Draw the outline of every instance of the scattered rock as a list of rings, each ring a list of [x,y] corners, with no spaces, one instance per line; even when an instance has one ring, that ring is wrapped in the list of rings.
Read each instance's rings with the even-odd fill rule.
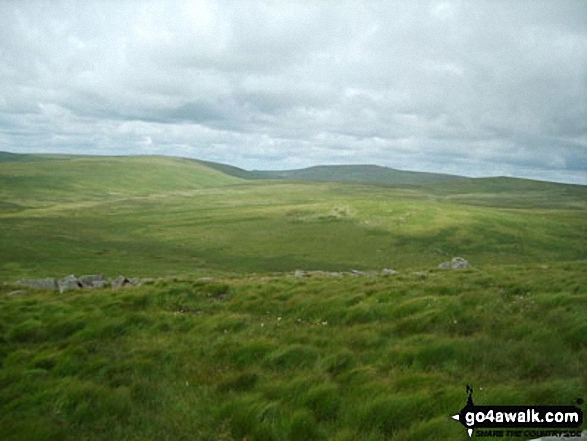
[[[6,294],[9,296],[17,296],[24,295],[28,294],[28,291],[24,290],[14,290],[16,291],[12,291]]]
[[[102,275],[83,275],[85,276],[80,276],[79,280],[83,288],[101,288],[109,286],[110,282]]]
[[[73,275],[69,275],[64,278],[57,281],[58,288],[60,293],[62,293],[69,290],[78,289],[82,288],[83,286],[79,279]]]
[[[129,285],[136,285],[136,283],[122,275],[120,275],[114,279],[111,284],[112,288],[116,289]]]
[[[140,286],[142,284],[142,280],[138,278],[129,278],[129,285],[134,286]]]
[[[42,279],[30,279],[21,280],[17,283],[25,286],[36,289],[55,290],[58,288],[57,282],[55,278],[44,278]]]
[[[455,257],[449,262],[445,262],[439,265],[438,264],[438,268],[443,269],[456,269],[467,268],[470,266],[469,263],[466,259],[459,257]]]
[[[199,281],[208,282],[214,281],[214,278],[212,277],[202,277],[198,279]]]
[[[61,293],[74,289],[86,289],[111,287],[115,289],[125,286],[138,286],[147,281],[153,281],[156,279],[148,279],[128,278],[121,275],[112,281],[100,274],[94,275],[85,275],[78,277],[72,274],[58,280],[54,278],[34,279],[27,279],[19,280],[16,284],[36,289],[57,290]]]
[[[307,271],[299,270],[295,270],[294,275],[295,278],[302,278],[306,277],[308,272]]]
[[[352,270],[345,272],[324,271],[320,270],[306,271],[308,270],[297,270],[293,273],[295,278],[304,278],[312,276],[331,277],[343,277],[344,275],[361,276],[369,276],[388,275],[392,275],[398,273],[395,270],[386,268],[380,272],[375,270],[366,271],[358,270]]]
[[[334,272],[319,270],[306,271],[304,270],[296,270],[294,273],[294,277],[297,278],[303,278],[312,276],[325,277],[342,277],[344,273],[340,272]]]

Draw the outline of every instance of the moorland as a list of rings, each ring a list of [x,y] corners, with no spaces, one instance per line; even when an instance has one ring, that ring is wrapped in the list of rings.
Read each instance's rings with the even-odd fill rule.
[[[158,156],[107,157],[0,154],[0,368],[0,435],[7,440],[115,439],[222,440],[439,440],[468,438],[462,426],[450,419],[466,402],[465,386],[473,385],[476,404],[573,404],[578,397],[587,397],[587,187],[500,177],[474,179],[456,176],[407,172],[373,166],[334,166],[282,172],[248,171],[222,164]],[[145,280],[139,287],[64,291],[22,290],[19,279],[100,273],[113,278],[120,274]],[[469,260],[469,269],[441,270],[437,265],[457,256]],[[344,272],[339,278],[320,273],[295,278],[296,269]],[[397,274],[380,274],[384,268],[397,270]]]

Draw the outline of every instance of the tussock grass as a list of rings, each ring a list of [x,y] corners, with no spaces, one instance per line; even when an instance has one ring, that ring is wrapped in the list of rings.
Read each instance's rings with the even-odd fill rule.
[[[587,347],[582,330],[587,319],[584,281],[587,265],[579,262],[552,265],[547,272],[537,265],[491,267],[466,271],[431,271],[427,279],[393,276],[296,279],[288,275],[261,282],[262,277],[228,278],[216,281],[162,280],[135,289],[57,293],[37,291],[26,296],[5,296],[11,286],[0,287],[1,358],[0,381],[0,431],[6,440],[49,439],[165,439],[251,440],[346,439],[364,440],[467,439],[462,427],[448,417],[464,405],[466,384],[473,384],[477,404],[570,404],[587,393]]]

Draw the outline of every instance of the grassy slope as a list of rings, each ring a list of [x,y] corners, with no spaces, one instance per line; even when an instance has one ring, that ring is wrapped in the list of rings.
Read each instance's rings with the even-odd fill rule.
[[[585,221],[585,187],[579,187],[565,196],[566,186],[553,185],[544,191],[526,189],[512,210],[511,198],[504,202],[505,190],[488,186],[442,193],[442,188],[408,190],[348,183],[314,183],[242,180],[222,174],[193,161],[151,157],[127,158],[81,158],[60,161],[1,163],[0,171],[0,279],[100,272],[112,276],[122,273],[141,276],[183,275],[214,271],[290,271],[297,268],[334,270],[432,267],[452,256],[461,255],[476,265],[587,259],[587,225]],[[510,184],[510,194],[515,194],[518,180]]]
[[[556,208],[587,209],[587,186],[567,184],[503,177],[494,177],[492,178],[462,178],[440,183],[425,184],[419,187],[423,190],[452,202],[477,205],[491,206],[505,208]]]
[[[109,439],[228,440],[462,440],[468,439],[463,427],[450,419],[466,402],[465,384],[474,385],[476,404],[573,404],[577,397],[587,395],[587,337],[586,267],[584,262],[543,267],[537,265],[431,272],[425,277],[408,273],[394,276],[297,279],[284,276],[268,279],[253,277],[207,282],[186,280],[162,281],[119,291],[69,292],[61,295],[40,292],[21,297],[4,295],[11,287],[0,287],[0,410],[0,431],[3,440],[105,440]]]
[[[35,155],[28,160],[10,161],[0,161],[0,199],[29,204],[36,204],[98,199],[113,199],[111,196],[144,195],[227,185],[235,183],[239,180],[189,160],[159,157],[74,157],[66,156],[58,159],[54,156]]]
[[[222,174],[195,161],[153,157],[127,158],[51,157],[51,161],[0,162],[0,279],[102,272],[111,276],[181,276],[126,290],[58,294],[34,291],[23,297],[4,295],[16,287],[0,286],[0,434],[6,440],[109,439],[295,440],[300,439],[368,440],[467,440],[463,427],[448,418],[465,404],[464,384],[474,384],[476,404],[569,404],[587,392],[587,336],[585,187],[502,179],[449,181],[442,185],[394,188],[354,183],[264,181],[244,180]],[[290,274],[267,279],[245,273],[299,269],[398,268],[401,274],[390,277],[294,279]],[[468,258],[475,267],[464,271],[431,271],[425,277],[411,271],[431,268],[456,254]],[[216,282],[195,281],[193,276],[216,274]]]

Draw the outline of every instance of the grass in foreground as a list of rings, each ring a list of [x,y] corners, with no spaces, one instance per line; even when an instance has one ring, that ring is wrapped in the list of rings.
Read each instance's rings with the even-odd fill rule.
[[[585,261],[544,267],[536,265],[492,267],[457,271],[434,271],[424,275],[407,272],[393,276],[295,279],[291,276],[267,278],[254,277],[207,281],[181,279],[155,281],[148,285],[116,291],[103,290],[65,293],[34,292],[24,296],[7,296],[8,286],[0,287],[0,431],[4,440],[98,440],[102,439],[225,440],[468,440],[463,427],[448,418],[465,404],[465,384],[474,385],[476,404],[573,404],[576,398],[587,396],[587,312],[585,283],[587,272]]]

